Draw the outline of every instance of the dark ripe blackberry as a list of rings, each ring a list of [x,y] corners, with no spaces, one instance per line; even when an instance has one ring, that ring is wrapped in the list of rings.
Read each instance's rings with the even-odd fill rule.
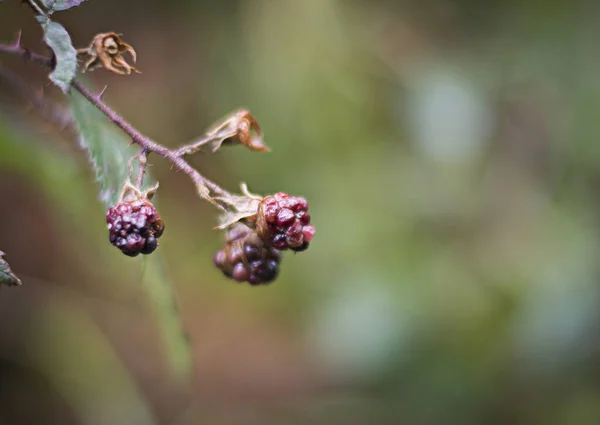
[[[271,282],[277,277],[280,258],[280,254],[278,250],[264,243],[256,234],[253,230],[244,225],[239,224],[230,230],[226,236],[226,243],[224,247],[216,253],[213,259],[215,266],[221,270],[225,276],[229,277],[239,282],[247,282],[253,285],[265,284]]]
[[[256,230],[260,238],[277,249],[282,250],[290,249],[298,252],[307,249],[309,242],[313,239],[315,232],[315,228],[310,222],[310,216],[308,212],[308,204],[305,198],[292,196],[282,192],[279,192],[274,195],[267,196],[262,200],[258,210]]]
[[[164,224],[154,206],[149,201],[142,199],[138,199],[131,201],[124,201],[108,209],[106,216],[106,220],[109,233],[109,240],[111,244],[118,248],[126,255],[134,257],[140,254],[150,254],[158,247],[158,243],[157,239],[163,234],[164,228]]]
[[[259,284],[263,282],[269,282],[275,279],[278,273],[278,264],[276,260],[272,259],[265,260],[261,260],[252,262],[249,267],[250,275],[248,279],[249,283],[254,284]]]
[[[141,251],[142,254],[149,254],[153,252],[158,246],[157,236],[149,236],[146,240],[146,241]]]

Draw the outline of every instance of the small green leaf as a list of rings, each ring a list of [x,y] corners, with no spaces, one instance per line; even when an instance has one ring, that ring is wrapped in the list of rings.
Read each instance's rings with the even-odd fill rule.
[[[41,0],[41,3],[49,10],[53,12],[56,11],[61,11],[69,9],[78,6],[88,0]]]
[[[62,25],[51,21],[45,16],[36,16],[44,31],[44,41],[53,50],[56,60],[56,66],[49,76],[50,80],[60,88],[65,93],[69,92],[70,85],[76,74],[77,68],[77,53],[71,42],[70,36]]]
[[[18,286],[22,284],[19,278],[14,274],[10,268],[9,264],[3,259],[4,253],[0,250],[0,284],[11,286]]]
[[[78,92],[74,92],[71,96],[71,105],[74,119],[78,128],[80,145],[88,152],[90,161],[96,174],[96,179],[100,184],[100,198],[108,207],[117,203],[122,187],[128,177],[128,161],[138,153],[136,148],[130,145],[130,140],[107,119],[105,115],[96,108]],[[155,184],[147,172],[144,181],[144,187],[149,187]],[[135,180],[135,172],[138,168],[134,166],[134,174],[130,177]]]

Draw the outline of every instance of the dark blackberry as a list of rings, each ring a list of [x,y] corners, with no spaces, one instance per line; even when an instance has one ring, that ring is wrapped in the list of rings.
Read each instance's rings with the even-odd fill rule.
[[[125,255],[134,257],[140,254],[150,254],[157,248],[158,243],[157,239],[163,234],[164,228],[164,224],[158,213],[153,205],[150,201],[142,199],[137,199],[132,201],[124,201],[108,209],[106,216],[106,220],[109,233],[109,239],[110,243],[121,250]]]
[[[224,275],[239,282],[248,282],[252,285],[257,285],[270,283],[277,277],[280,259],[280,254],[278,250],[265,244],[256,234],[253,230],[244,225],[239,224],[234,227],[227,233],[225,246],[215,254],[213,260],[215,265],[222,271]]]
[[[315,228],[310,222],[310,216],[308,212],[308,205],[307,200],[301,197],[291,196],[283,192],[279,192],[274,195],[267,196],[261,202],[258,209],[256,230],[260,238],[277,249],[281,250],[290,249],[296,251],[302,251],[307,249],[309,242],[313,239],[315,232]]]

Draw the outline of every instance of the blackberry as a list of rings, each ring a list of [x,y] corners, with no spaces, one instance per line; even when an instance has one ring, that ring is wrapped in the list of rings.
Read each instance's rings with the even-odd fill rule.
[[[291,249],[298,252],[307,249],[309,242],[313,239],[315,232],[315,228],[310,222],[310,216],[308,212],[308,204],[305,198],[292,196],[282,192],[279,192],[274,195],[269,195],[262,200],[259,206],[257,217],[257,223],[256,227],[258,235],[267,243],[279,250]]]
[[[154,206],[150,201],[143,199],[136,199],[129,201],[124,201],[108,209],[106,216],[106,220],[109,233],[109,239],[110,243],[121,250],[125,255],[134,257],[140,254],[150,254],[157,248],[158,243],[157,239],[164,233],[164,224]]]
[[[226,245],[213,256],[214,264],[222,271],[224,275],[237,281],[242,282],[246,281],[252,285],[257,285],[270,283],[277,277],[278,273],[280,258],[279,250],[267,245],[257,236],[255,232],[246,226],[241,224],[234,227],[226,234]]]

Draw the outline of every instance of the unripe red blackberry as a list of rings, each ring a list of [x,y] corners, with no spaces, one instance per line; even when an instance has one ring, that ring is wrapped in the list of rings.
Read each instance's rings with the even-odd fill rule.
[[[239,282],[247,281],[252,285],[257,285],[270,283],[277,277],[280,259],[280,254],[278,250],[272,247],[267,245],[257,236],[255,232],[244,225],[238,224],[227,233],[225,246],[214,255],[214,264],[222,271],[224,275]]]
[[[126,255],[134,257],[140,254],[150,254],[157,248],[158,243],[157,239],[163,234],[164,228],[164,224],[154,206],[150,201],[141,198],[136,200],[123,201],[109,208],[106,214],[106,220],[109,233],[109,239],[111,244],[118,248]]]
[[[307,249],[309,242],[313,239],[315,232],[315,228],[310,222],[310,216],[308,212],[308,202],[302,197],[292,196],[282,192],[279,192],[274,195],[270,195],[264,198],[261,202],[258,209],[256,229],[258,234],[262,240],[280,250],[290,249],[296,251],[302,251]]]

